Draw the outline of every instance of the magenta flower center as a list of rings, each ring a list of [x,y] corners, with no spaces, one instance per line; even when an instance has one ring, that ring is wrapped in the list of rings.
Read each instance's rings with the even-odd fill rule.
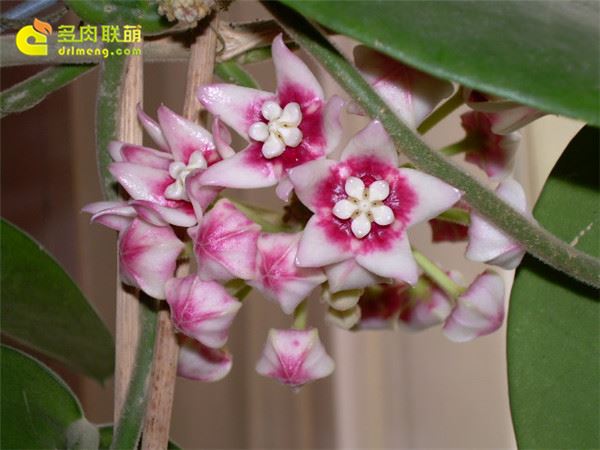
[[[290,102],[282,109],[280,105],[274,101],[267,101],[262,105],[261,112],[263,117],[267,122],[259,121],[252,124],[249,129],[249,136],[256,141],[263,142],[262,149],[262,153],[265,158],[271,159],[281,155],[285,151],[286,147],[297,147],[302,140],[303,135],[299,128],[298,128],[302,120],[302,114],[299,103],[294,102]]]
[[[351,230],[355,237],[361,239],[368,235],[371,230],[371,223],[374,222],[379,225],[384,226],[389,225],[394,222],[395,217],[392,209],[382,202],[390,196],[390,191],[389,182],[382,180],[374,181],[368,188],[361,179],[356,177],[351,176],[346,179],[345,186],[346,198],[338,201],[334,206],[332,212],[334,216],[342,220],[351,219]]]

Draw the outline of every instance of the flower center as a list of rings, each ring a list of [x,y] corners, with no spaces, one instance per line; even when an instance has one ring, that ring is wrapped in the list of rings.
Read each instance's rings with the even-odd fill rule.
[[[207,168],[207,163],[201,151],[196,151],[191,154],[187,165],[180,161],[175,161],[170,164],[169,169],[169,174],[175,181],[166,188],[164,195],[166,198],[174,200],[189,200],[185,187],[185,181],[188,175],[194,170]]]
[[[350,176],[346,179],[345,186],[345,191],[348,197],[337,202],[334,206],[332,211],[333,215],[340,219],[352,219],[351,225],[351,229],[356,238],[363,239],[371,230],[371,223],[374,222],[381,226],[385,226],[394,222],[395,218],[392,209],[383,203],[390,193],[388,181],[379,180],[372,183],[369,187],[365,187],[364,182],[359,178]]]
[[[303,136],[298,127],[302,120],[302,114],[299,103],[294,102],[290,102],[282,109],[278,103],[273,101],[267,101],[262,105],[261,114],[268,122],[256,122],[249,127],[249,136],[256,141],[263,142],[262,151],[263,156],[268,159],[274,158],[282,154],[285,150],[286,146],[291,147],[297,147],[302,140]]]

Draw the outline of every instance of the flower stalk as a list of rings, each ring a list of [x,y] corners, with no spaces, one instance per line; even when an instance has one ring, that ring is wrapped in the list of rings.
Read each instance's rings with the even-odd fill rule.
[[[464,103],[464,98],[463,89],[459,88],[456,92],[427,117],[419,126],[417,130],[420,134],[424,134],[430,130],[457,109]]]
[[[455,300],[465,291],[465,289],[452,280],[449,276],[432,261],[420,252],[416,250],[413,250],[413,255],[417,263],[421,268],[425,274],[441,288],[451,297]]]

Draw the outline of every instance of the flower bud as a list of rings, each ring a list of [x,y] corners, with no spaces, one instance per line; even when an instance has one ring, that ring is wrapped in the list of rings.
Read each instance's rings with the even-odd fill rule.
[[[190,338],[184,337],[181,341],[181,345],[179,355],[177,374],[182,377],[194,380],[206,382],[214,382],[222,379],[230,372],[232,365],[232,357],[230,353],[224,350],[209,348]]]

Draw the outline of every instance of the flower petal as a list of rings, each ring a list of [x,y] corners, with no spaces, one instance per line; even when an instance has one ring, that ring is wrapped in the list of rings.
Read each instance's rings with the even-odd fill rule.
[[[121,160],[127,162],[140,165],[164,170],[168,170],[170,165],[173,160],[172,156],[168,153],[137,145],[123,144],[120,148]]]
[[[348,219],[357,211],[358,207],[356,204],[346,199],[342,199],[335,204],[331,212],[337,217],[341,219]]]
[[[444,211],[450,208],[460,199],[461,195],[459,190],[434,177],[413,169],[408,169],[404,168],[399,170],[400,174],[405,178],[417,197],[414,207],[410,212],[409,226],[428,220],[437,216]]]
[[[211,130],[213,135],[213,138],[217,151],[222,159],[228,158],[234,155],[236,153],[230,145],[232,140],[230,132],[227,128],[222,122],[218,116],[213,119],[213,121]]]
[[[418,269],[415,261],[412,255],[410,244],[405,232],[404,235],[394,240],[388,249],[371,249],[365,253],[356,255],[356,262],[364,268],[382,277],[392,278],[398,281],[403,281],[414,285],[418,279]]]
[[[345,246],[341,246],[328,237],[323,227],[319,224],[320,218],[314,214],[307,223],[300,241],[296,260],[296,264],[301,267],[321,267],[340,262],[350,258],[353,256],[351,249]]]
[[[324,136],[326,141],[326,145],[324,151],[326,156],[335,150],[341,141],[343,133],[343,128],[340,119],[341,112],[344,106],[345,102],[341,97],[334,95],[329,99],[324,108],[323,117],[323,122]]]
[[[160,149],[164,151],[168,151],[169,147],[161,129],[158,123],[151,119],[143,110],[139,102],[137,106],[137,111],[138,119],[145,131],[149,134],[152,139]]]
[[[353,137],[351,139],[342,153],[340,159],[343,161],[354,157],[373,156],[394,167],[397,167],[399,163],[398,156],[394,145],[391,139],[379,121],[373,121]]]
[[[164,192],[167,186],[171,185],[173,180],[167,171],[125,162],[113,163],[109,166],[110,172],[133,199],[150,201],[158,203],[164,202]]]
[[[194,210],[197,219],[199,220],[203,215],[203,213],[216,198],[221,190],[221,188],[203,185],[200,180],[203,170],[196,170],[186,177],[186,191]]]
[[[322,159],[320,160],[314,160],[296,167],[288,171],[289,178],[294,187],[294,190],[300,201],[312,211],[315,212],[319,193],[320,186],[322,181],[329,176],[331,169],[337,164],[334,160]]]
[[[111,156],[112,160],[116,162],[120,162],[123,161],[123,156],[121,152],[121,149],[126,143],[119,141],[111,141],[108,145],[108,151]]]
[[[248,130],[251,125],[256,122],[262,121],[261,109],[263,102],[275,100],[275,95],[271,93],[259,90],[228,84],[213,84],[203,86],[198,89],[197,95],[199,100],[206,109],[212,114],[220,117],[221,120],[231,127],[241,136],[249,141]]]
[[[503,279],[497,274],[491,271],[487,271],[477,277],[466,292],[459,298],[456,306],[443,327],[444,334],[451,340],[455,342],[467,342],[477,337],[489,334],[497,330],[502,324],[504,317],[504,298],[505,292]]]
[[[389,225],[394,222],[394,214],[391,208],[386,205],[379,205],[372,208],[371,211],[373,216],[374,222],[379,225],[384,226]]]
[[[323,101],[324,97],[323,90],[319,82],[304,62],[296,55],[288,49],[283,41],[282,34],[279,34],[274,40],[272,46],[272,58],[275,68],[277,83],[277,91],[281,98],[281,93],[293,89],[301,92],[301,96],[303,100],[319,99]]]
[[[100,223],[107,227],[118,231],[122,231],[128,227],[136,215],[135,209],[130,206],[125,202],[111,201],[106,201],[102,202],[98,202],[86,205],[81,211],[92,214],[91,221]]]
[[[276,194],[278,198],[285,202],[289,202],[294,187],[288,175],[284,175],[280,180],[276,187]]]
[[[224,350],[210,348],[203,345],[199,342],[189,338],[185,338],[181,340],[177,371],[178,375],[185,378],[205,382],[214,382],[223,379],[231,371],[233,359],[230,353]]]
[[[131,206],[135,209],[139,217],[151,224],[158,226],[164,226],[170,224],[187,228],[193,226],[197,223],[197,218],[191,209],[185,204],[174,208],[163,206],[153,202],[141,200],[130,201]]]
[[[365,269],[356,263],[354,258],[342,262],[325,267],[325,272],[328,279],[328,288],[331,293],[336,293],[342,291],[359,289],[385,281],[384,279]]]

